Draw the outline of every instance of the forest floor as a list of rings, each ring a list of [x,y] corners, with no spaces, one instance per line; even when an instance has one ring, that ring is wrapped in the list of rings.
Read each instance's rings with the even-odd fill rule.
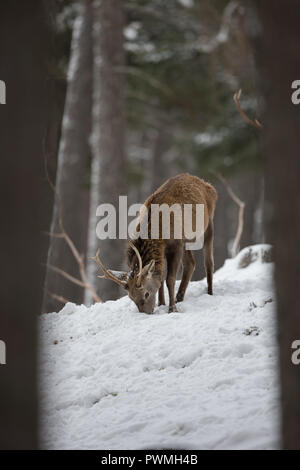
[[[128,297],[102,304],[96,304],[89,308],[68,303],[60,312],[42,315],[40,325],[43,344],[41,354],[42,448],[53,449],[267,449],[278,447],[278,395],[276,330],[272,281],[273,263],[268,261],[270,249],[266,244],[244,249],[234,260],[227,260],[224,266],[215,273],[214,296],[206,295],[206,281],[191,283],[177,313],[167,314],[167,306],[157,307],[153,315],[140,314]]]

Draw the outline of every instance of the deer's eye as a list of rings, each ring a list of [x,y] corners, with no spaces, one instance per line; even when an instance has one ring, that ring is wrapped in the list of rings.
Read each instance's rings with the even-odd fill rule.
[[[149,296],[149,292],[146,292],[145,294],[145,298],[146,300]]]

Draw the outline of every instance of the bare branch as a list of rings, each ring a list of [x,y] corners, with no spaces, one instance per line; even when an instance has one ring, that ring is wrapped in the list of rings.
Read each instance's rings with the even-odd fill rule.
[[[43,233],[51,237],[56,238],[64,238],[64,234],[63,233],[59,233],[49,232],[46,231],[44,232]]]
[[[225,178],[219,173],[215,173],[215,174],[219,180],[223,183],[227,190],[229,195],[237,205],[239,207],[238,220],[238,225],[237,230],[233,244],[232,249],[232,256],[233,258],[238,254],[240,242],[243,231],[244,224],[244,220],[245,202],[242,201],[234,192]]]
[[[62,296],[52,293],[48,291],[47,290],[48,295],[58,301],[64,304],[65,304],[71,301],[68,300]]]
[[[69,274],[65,271],[57,267],[53,266],[49,264],[44,265],[49,269],[55,272],[56,272],[67,279],[71,282],[78,285],[82,287],[86,287],[86,286],[83,282]]]
[[[235,102],[236,106],[238,110],[245,122],[254,127],[257,129],[261,130],[263,127],[262,125],[257,119],[253,120],[249,118],[243,110],[240,104],[240,99],[242,91],[241,88],[239,91],[234,94],[233,98]]]

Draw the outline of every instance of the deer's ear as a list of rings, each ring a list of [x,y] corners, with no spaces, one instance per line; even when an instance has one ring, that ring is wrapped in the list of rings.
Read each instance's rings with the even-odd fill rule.
[[[153,275],[155,267],[155,260],[151,260],[150,263],[149,263],[144,267],[142,271],[142,275],[144,278],[147,277],[151,277]]]

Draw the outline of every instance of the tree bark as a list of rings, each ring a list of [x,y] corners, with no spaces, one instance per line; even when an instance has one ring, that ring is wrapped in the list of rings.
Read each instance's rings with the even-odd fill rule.
[[[126,178],[124,124],[124,89],[125,81],[124,74],[117,68],[124,66],[125,58],[123,43],[124,13],[122,0],[101,0],[95,3],[94,12],[94,80],[93,109],[93,154],[91,184],[91,200],[89,226],[89,245],[88,252],[90,257],[95,255],[99,243],[101,250],[101,258],[105,265],[114,269],[121,269],[124,258],[124,244],[122,240],[110,239],[99,241],[96,236],[96,225],[98,221],[96,215],[96,207],[102,203],[110,203],[114,205],[118,217],[118,196],[126,194]],[[97,279],[98,269],[95,263],[90,262],[88,266],[89,279],[96,289],[99,296],[105,300],[118,298],[120,294],[118,285],[108,281]]]
[[[282,445],[284,449],[300,449],[300,365],[294,365],[291,360],[292,350],[292,341],[300,339],[300,278],[299,274],[300,258],[299,242],[300,238],[300,188],[299,184],[300,170],[299,150],[300,146],[299,119],[300,107],[291,102],[291,83],[300,77],[299,45],[300,41],[300,10],[297,0],[278,0],[274,2],[257,2],[257,9],[262,28],[262,36],[256,39],[256,48],[261,75],[265,107],[263,139],[266,162],[267,204],[268,216],[272,229],[275,246],[275,277],[277,301],[277,314],[280,351],[280,365],[282,412]]]
[[[85,254],[87,239],[87,216],[85,180],[88,164],[88,157],[90,153],[89,144],[89,138],[91,127],[92,56],[92,0],[81,0],[78,5],[79,11],[74,26],[68,75],[68,82],[60,145],[59,149],[56,182],[56,195],[51,227],[51,233],[61,232],[58,222],[59,207],[61,203],[62,217],[65,229],[80,253]],[[76,303],[82,303],[84,292],[82,288],[68,281],[52,270],[48,269],[46,278],[43,311],[47,312],[60,309],[63,305],[51,297],[49,293],[60,295],[69,300]],[[63,239],[51,238],[49,247],[48,264],[62,269],[72,275],[78,278],[78,265],[70,250]]]
[[[0,339],[6,343],[6,365],[0,365],[1,384],[0,389],[0,449],[36,449],[38,445],[37,392],[37,319],[41,309],[44,277],[44,269],[41,262],[47,251],[48,241],[42,234],[49,224],[51,216],[51,191],[45,182],[44,163],[44,141],[47,123],[47,111],[50,105],[49,89],[50,81],[46,68],[52,59],[50,47],[51,41],[50,27],[45,2],[38,0],[30,0],[23,2],[12,0],[0,3],[0,78],[6,82],[7,96],[6,104],[0,105],[1,155],[0,163],[2,180],[1,185],[1,253],[2,281],[0,285],[1,306],[0,325]]]

